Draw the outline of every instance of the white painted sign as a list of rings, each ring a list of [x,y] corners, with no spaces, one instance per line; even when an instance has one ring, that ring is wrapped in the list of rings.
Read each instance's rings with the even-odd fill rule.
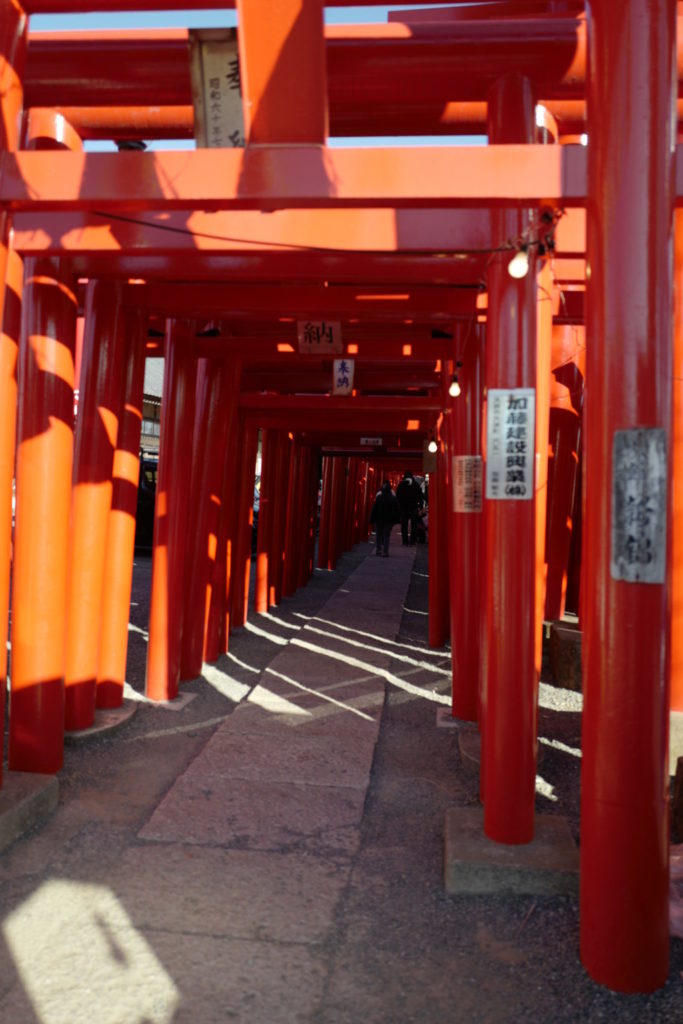
[[[475,456],[456,456],[452,458],[453,499],[455,512],[482,512],[482,459],[480,455]]]
[[[298,348],[300,353],[330,354],[343,353],[343,348],[340,322],[307,320],[309,321],[297,321]]]
[[[665,583],[666,561],[667,457],[667,432],[660,428],[639,429],[615,431],[613,444],[611,530],[611,577],[616,580],[661,584]]]
[[[195,118],[195,134],[198,147],[217,148],[244,147],[245,140],[238,49],[236,30],[203,30],[191,32],[191,72]]]
[[[492,500],[529,500],[533,499],[534,477],[535,402],[535,389],[531,388],[513,389],[487,389],[487,404],[486,498]]]
[[[354,360],[346,358],[333,360],[333,394],[338,395],[351,395],[353,390],[354,370]]]

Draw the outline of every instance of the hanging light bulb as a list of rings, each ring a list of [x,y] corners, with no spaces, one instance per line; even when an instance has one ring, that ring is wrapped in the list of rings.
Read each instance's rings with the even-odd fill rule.
[[[429,453],[434,454],[438,451],[438,445],[434,437],[432,436],[428,444],[428,449]]]
[[[529,268],[529,261],[527,247],[522,245],[509,262],[508,267],[508,272],[510,276],[516,279],[522,279],[527,275]]]
[[[449,388],[449,396],[454,398],[459,396],[461,393],[461,386],[459,382],[457,373],[453,375]]]

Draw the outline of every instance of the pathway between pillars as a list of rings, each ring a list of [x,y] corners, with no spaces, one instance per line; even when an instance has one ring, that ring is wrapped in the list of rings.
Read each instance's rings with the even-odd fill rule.
[[[672,941],[670,980],[653,996],[618,997],[590,982],[577,959],[578,906],[572,897],[448,896],[443,885],[444,820],[450,807],[478,804],[479,779],[461,764],[456,730],[435,727],[450,686],[449,652],[427,646],[427,549],[399,547],[384,561],[363,544],[343,556],[335,573],[321,573],[267,617],[256,616],[232,638],[230,654],[180,691],[194,698],[172,709],[144,704],[120,733],[66,750],[58,810],[44,825],[0,854],[0,1024],[517,1024],[533,1019],[562,1024],[680,1022],[683,942]],[[546,749],[538,810],[568,815],[578,835],[580,716],[545,685],[538,722]],[[143,678],[149,559],[137,564],[128,675],[137,690]]]

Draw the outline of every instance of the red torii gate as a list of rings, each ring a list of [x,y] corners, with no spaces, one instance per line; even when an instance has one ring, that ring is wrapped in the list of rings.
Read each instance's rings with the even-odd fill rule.
[[[476,293],[484,275],[488,296],[485,355],[459,327],[439,384],[444,387],[456,362],[468,402],[417,400],[431,427],[444,410],[442,440],[450,457],[479,454],[481,387],[536,390],[537,489],[543,485],[550,333],[549,302],[538,320],[534,259],[547,222],[524,211],[587,208],[587,321],[584,562],[592,578],[583,598],[585,689],[581,897],[583,961],[593,977],[620,990],[652,990],[664,981],[668,956],[666,711],[671,653],[669,587],[678,588],[679,573],[661,571],[674,531],[661,478],[648,514],[661,520],[655,571],[643,582],[612,561],[614,501],[629,459],[646,450],[669,478],[676,441],[672,433],[672,281],[668,257],[680,188],[674,158],[676,3],[630,3],[617,30],[606,0],[597,0],[586,23],[574,3],[554,5],[567,15],[548,22],[540,3],[538,35],[533,20],[427,24],[338,31],[323,30],[320,2],[243,0],[237,4],[247,147],[239,151],[95,154],[25,151],[47,137],[38,130],[21,139],[21,114],[31,104],[71,107],[74,125],[85,124],[88,45],[58,38],[51,50],[57,64],[69,52],[77,88],[40,93],[40,72],[33,78],[25,15],[16,0],[0,0],[0,278],[6,279],[0,445],[0,615],[6,615],[19,303],[24,305],[17,447],[17,524],[14,559],[11,763],[26,756],[32,768],[56,769],[61,758],[61,710],[66,676],[67,720],[81,726],[92,709],[99,669],[70,638],[83,599],[72,571],[70,602],[65,602],[66,565],[80,563],[94,593],[107,556],[102,508],[124,512],[110,501],[114,449],[135,456],[135,444],[122,449],[123,364],[128,365],[127,402],[134,409],[140,374],[131,370],[144,328],[133,290],[154,296],[154,281],[180,281],[151,299],[161,316],[178,301],[167,327],[164,448],[159,526],[175,532],[157,546],[150,638],[150,693],[167,696],[181,667],[182,504],[178,489],[189,464],[205,465],[207,450],[191,450],[194,392],[205,394],[206,437],[244,436],[244,450],[254,452],[248,395],[236,400],[241,353],[196,389],[196,317],[219,318],[229,310],[187,281],[275,281],[290,261],[311,280],[438,284],[443,292],[413,310],[427,323],[477,320]],[[465,636],[459,629],[458,609],[477,606],[479,563],[455,543],[451,573],[456,707],[479,668],[470,644],[486,631],[488,652],[482,704],[485,829],[495,841],[526,842],[533,833],[538,616],[542,613],[536,552],[543,527],[543,502],[495,501],[486,495],[483,520],[453,509],[450,528],[484,556],[484,615]],[[468,39],[470,104],[485,102],[489,147],[466,149],[333,150],[326,147],[329,96],[330,123],[368,133],[481,122],[482,108],[455,109],[454,55],[462,55]],[[89,278],[81,421],[94,425],[91,437],[80,427],[74,498],[84,529],[68,534],[72,457],[73,347],[79,300],[74,274]],[[585,121],[591,147],[536,145],[535,100],[546,97],[574,133],[583,124],[580,104],[587,88]],[[110,90],[91,98],[97,132],[116,126],[124,138],[140,137],[127,110],[116,120],[107,109],[136,99]],[[258,408],[258,424],[282,434],[297,404],[287,395],[277,409]],[[507,277],[510,248],[530,241],[532,273],[518,283]],[[559,281],[581,287],[583,246],[575,238]],[[381,50],[385,64],[366,101],[358,87],[366,59]],[[304,252],[265,255],[274,242],[284,242],[294,223]],[[429,93],[391,76],[408,56]],[[428,224],[460,217],[478,244]],[[37,754],[36,704],[56,738]],[[182,36],[156,36],[159,58],[186,46]],[[353,423],[366,429],[380,410],[359,401]],[[165,124],[188,134],[187,110],[167,111]],[[83,8],[66,2],[27,4],[28,12]],[[216,418],[217,394],[236,412],[234,424]],[[383,238],[352,242],[375,221],[383,225]],[[630,473],[637,503],[653,481]],[[487,13],[520,14],[520,4],[487,4]],[[324,413],[331,443],[339,428],[328,400]],[[392,118],[386,106],[413,102],[407,116]],[[186,108],[182,84],[164,102]],[[226,614],[208,603],[204,628]],[[302,433],[315,424],[310,411],[295,425]],[[257,232],[235,235],[235,216]],[[392,407],[405,421],[406,395]],[[128,277],[145,278],[147,285],[123,287]],[[487,53],[497,39],[499,60],[488,62]],[[17,253],[27,260],[23,290]],[[246,474],[236,501],[247,501]],[[36,586],[47,575],[56,592]],[[348,293],[338,307],[351,317]],[[318,285],[304,302],[321,301]],[[586,51],[593,73],[585,86]],[[274,478],[273,492],[292,493]]]

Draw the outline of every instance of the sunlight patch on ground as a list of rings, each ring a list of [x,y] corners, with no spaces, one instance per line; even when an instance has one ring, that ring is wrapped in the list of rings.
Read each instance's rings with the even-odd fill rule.
[[[536,792],[552,802],[557,802],[558,798],[554,791],[554,787],[540,776],[536,774],[535,783],[535,788]]]
[[[416,686],[383,668],[365,663],[356,658],[326,649],[297,638],[293,638],[291,644],[344,663],[352,667],[367,671],[377,676],[384,678],[387,682],[396,687],[412,694],[437,703],[450,704],[451,700],[450,696],[439,694],[425,688]]]
[[[428,616],[428,611],[419,610],[415,609],[411,609],[404,605],[403,606],[403,611],[409,614],[424,616]]]
[[[237,665],[245,670],[256,674],[260,674],[261,670],[258,668],[253,667],[242,661],[233,654],[229,652],[225,656],[232,661]]]
[[[4,920],[2,930],[24,990],[40,1024],[75,1024],[80,1021],[107,1024],[171,1024],[180,1002],[180,993],[147,941],[136,929],[115,894],[108,887],[67,880],[51,880],[44,883]]]
[[[261,685],[257,684],[247,698],[248,703],[253,703],[267,711],[277,714],[281,714],[296,715],[304,717],[311,717],[311,712],[272,692]]]
[[[582,758],[582,752],[580,749],[569,746],[556,739],[548,739],[544,737],[539,737],[539,742],[558,750],[578,758]]]
[[[583,708],[583,697],[582,693],[566,689],[541,682],[539,685],[539,706],[547,709],[568,712],[581,712]]]
[[[391,656],[391,652],[384,648],[372,646],[365,642],[354,640],[350,638],[341,636],[328,631],[322,630],[307,624],[304,626],[304,630],[325,637],[338,640],[340,642],[372,652]],[[440,667],[416,660],[407,655],[401,655],[402,662],[443,677],[445,671]]]
[[[268,632],[250,622],[246,622],[244,628],[246,630],[264,638],[280,646],[286,646],[289,642],[289,640]]]
[[[351,633],[377,641],[394,648],[409,650],[414,654],[423,654],[432,657],[442,659],[446,656],[441,650],[437,651],[433,649],[422,647],[412,643],[401,643],[382,636],[338,623],[332,620],[328,620],[318,616],[310,616],[295,612],[293,616],[312,622],[318,622],[343,632]]]
[[[211,664],[204,663],[202,666],[201,677],[203,679],[219,693],[235,703],[239,703],[250,691],[251,687],[234,679]]]
[[[321,700],[332,704],[342,709],[353,713],[361,717],[370,721],[374,721],[373,717],[364,713],[344,702],[334,699],[325,693],[306,686],[298,682],[290,677],[271,668],[266,668],[266,672],[286,682],[290,685],[301,690],[314,695]]]

